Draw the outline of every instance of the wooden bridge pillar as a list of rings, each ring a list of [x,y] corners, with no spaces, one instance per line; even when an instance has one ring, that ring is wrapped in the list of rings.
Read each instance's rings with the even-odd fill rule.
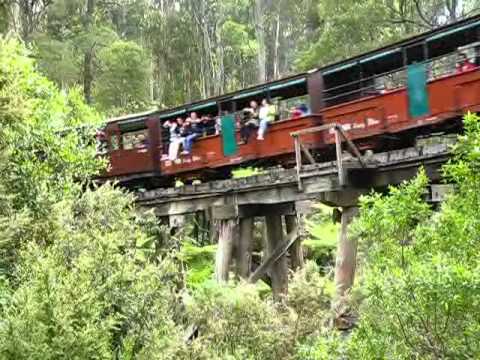
[[[269,273],[271,278],[273,295],[275,300],[281,300],[287,294],[288,288],[288,265],[286,256],[282,255],[279,259],[272,264]],[[280,215],[265,215],[266,227],[266,246],[265,257],[267,258],[272,255],[277,246],[283,244],[283,236],[282,219]]]
[[[335,312],[335,326],[340,329],[350,329],[354,324],[355,319],[351,314],[348,305],[347,296],[349,291],[353,285],[355,276],[357,248],[358,243],[356,238],[349,237],[348,232],[349,226],[354,218],[358,213],[358,207],[354,206],[342,207],[341,222],[341,228],[339,233],[336,256],[335,271],[335,277],[336,293],[333,308]]]
[[[235,232],[237,227],[237,223],[236,219],[223,219],[218,221],[218,246],[216,256],[216,260],[215,275],[217,282],[224,283],[228,281],[230,266],[232,258],[233,249]]]
[[[239,226],[239,234],[235,248],[236,268],[237,275],[244,279],[248,279],[250,273],[251,265],[252,249],[253,241],[254,221],[254,217],[249,217],[240,219]]]
[[[304,265],[303,247],[302,246],[301,239],[298,239],[292,246],[290,249],[290,253],[291,265],[292,271],[303,267]],[[294,233],[298,235],[299,229],[298,219],[297,215],[285,215],[286,232],[288,236],[289,235]]]

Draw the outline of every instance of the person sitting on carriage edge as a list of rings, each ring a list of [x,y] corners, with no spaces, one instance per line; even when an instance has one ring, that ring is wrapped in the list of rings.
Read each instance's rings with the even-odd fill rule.
[[[248,143],[249,138],[251,133],[259,126],[259,114],[258,103],[252,100],[250,103],[250,107],[244,109],[241,115],[240,124],[241,122],[240,133],[241,139],[241,143],[244,144]]]
[[[174,161],[177,159],[180,146],[184,139],[181,137],[180,130],[184,123],[183,119],[179,117],[175,120],[167,120],[162,126],[169,129],[169,136],[168,159]]]
[[[260,108],[259,112],[259,116],[260,122],[257,136],[257,140],[264,140],[264,137],[268,127],[269,123],[273,122],[275,118],[275,108],[267,99],[263,99],[265,100],[262,100],[262,105]]]
[[[181,154],[186,155],[190,154],[192,150],[193,144],[196,138],[202,136],[203,132],[202,120],[198,118],[197,114],[193,111],[190,116],[186,121],[182,130],[183,141],[182,146],[183,144],[183,150]]]

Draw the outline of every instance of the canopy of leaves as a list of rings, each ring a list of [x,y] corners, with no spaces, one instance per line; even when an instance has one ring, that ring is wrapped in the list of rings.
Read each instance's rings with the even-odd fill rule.
[[[347,343],[341,344],[335,336],[319,339],[315,347],[314,358],[327,359],[330,353],[337,353],[339,357],[358,359],[387,358],[396,359],[471,359],[480,357],[479,339],[480,335],[480,279],[479,275],[480,259],[478,250],[480,235],[480,223],[478,217],[480,179],[479,172],[480,117],[470,114],[465,117],[465,132],[454,149],[454,158],[444,169],[446,178],[455,185],[455,190],[436,212],[423,200],[428,179],[423,171],[415,179],[396,188],[392,188],[388,196],[373,194],[362,199],[361,216],[353,227],[354,236],[360,237],[363,254],[362,277],[358,287],[364,298],[359,307],[360,322]]]
[[[99,55],[100,67],[98,78],[95,88],[96,97],[100,104],[100,107],[104,110],[112,109],[114,113],[121,109],[128,112],[135,112],[148,106],[145,101],[148,97],[148,82],[150,74],[150,67],[149,59],[144,50],[139,46],[133,42],[117,41],[102,50]]]

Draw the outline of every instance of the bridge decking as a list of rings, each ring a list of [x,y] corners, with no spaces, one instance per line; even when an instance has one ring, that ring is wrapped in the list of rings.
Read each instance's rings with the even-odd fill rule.
[[[440,169],[450,156],[450,145],[454,142],[451,137],[438,137],[422,142],[414,147],[374,154],[366,158],[366,168],[362,168],[357,159],[350,156],[343,159],[345,174],[344,185],[340,185],[337,168],[335,161],[303,166],[301,175],[302,190],[299,190],[296,169],[271,169],[262,174],[249,177],[208,182],[202,184],[152,190],[137,193],[137,204],[146,207],[153,207],[159,216],[179,215],[201,211],[216,207],[228,211],[225,206],[274,205],[289,203],[296,204],[297,209],[306,200],[318,200],[332,205],[343,206],[350,193],[357,195],[368,192],[376,188],[381,188],[407,180],[414,176],[422,165],[434,184],[440,180]]]

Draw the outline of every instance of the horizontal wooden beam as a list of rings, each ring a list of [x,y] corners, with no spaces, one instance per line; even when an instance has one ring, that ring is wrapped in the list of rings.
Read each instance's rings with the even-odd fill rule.
[[[296,213],[295,204],[294,202],[286,202],[288,203],[268,204],[258,204],[236,205],[221,205],[212,207],[212,218],[215,220],[222,220],[236,218],[247,218],[270,215],[292,215]]]

